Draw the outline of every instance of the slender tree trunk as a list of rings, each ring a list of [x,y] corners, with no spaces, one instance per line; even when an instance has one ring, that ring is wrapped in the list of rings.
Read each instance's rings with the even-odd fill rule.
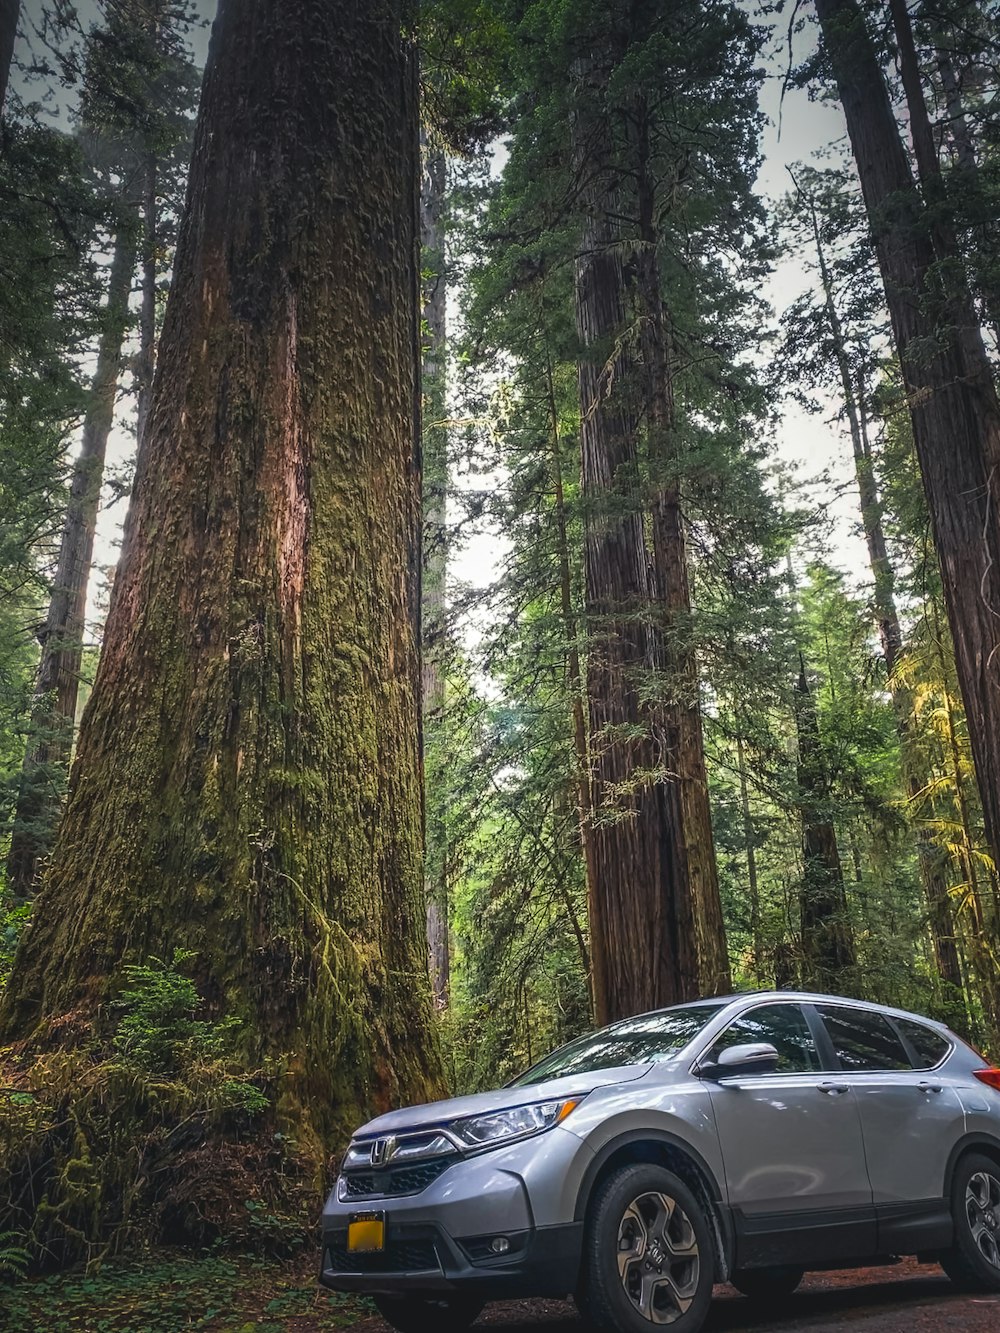
[[[803,985],[828,992],[843,986],[842,972],[854,966],[855,956],[848,914],[843,872],[835,828],[829,812],[829,791],[815,704],[807,677],[804,659],[800,659],[800,668],[795,697],[799,755],[798,774],[803,843],[803,879],[799,898],[803,964]]]
[[[109,276],[102,330],[78,456],[75,461],[56,570],[44,629],[25,757],[23,763],[7,866],[8,889],[15,903],[29,898],[40,862],[48,853],[55,833],[70,764],[82,661],[86,606],[107,445],[112,426],[129,316],[129,301],[137,251],[134,219],[129,218],[117,232]]]
[[[882,520],[882,507],[868,434],[863,382],[859,372],[856,383],[850,363],[847,341],[835,300],[833,283],[814,203],[808,199],[826,315],[852,442],[861,513],[874,587],[874,607],[899,736],[904,780],[911,806],[915,809],[927,784],[914,750],[912,731],[912,697],[895,674],[902,647],[902,637],[895,597],[895,575],[889,558]],[[918,868],[928,905],[930,927],[939,976],[961,991],[962,977],[954,930],[945,860],[931,837],[917,825]]]
[[[914,184],[878,62],[856,0],[817,0],[817,10],[838,84],[874,236],[911,413],[915,443],[932,521],[989,842],[994,855],[1000,856],[1000,590],[1000,525],[996,517],[1000,494],[1000,412],[992,373],[958,256],[948,252],[940,228],[931,227]],[[943,272],[938,260],[946,261],[950,291],[938,292]]]
[[[141,289],[141,302],[139,324],[139,350],[135,361],[137,454],[141,451],[146,432],[155,370],[157,268],[158,220],[158,161],[155,152],[147,156],[144,171],[142,208]]]
[[[422,703],[425,733],[441,726],[446,700],[446,682],[444,665],[445,595],[447,556],[446,514],[448,479],[446,412],[446,289],[443,220],[446,184],[446,160],[443,148],[422,135],[421,235],[423,272],[428,275],[423,296],[424,336],[422,366],[423,400],[423,612]],[[450,966],[447,830],[439,803],[429,802],[425,873],[428,953],[434,1006],[443,1011],[449,1004]]]
[[[0,118],[2,114],[8,86],[20,10],[20,0],[0,0]]]
[[[561,616],[566,645],[566,683],[571,705],[574,753],[576,768],[576,801],[580,843],[584,864],[590,935],[594,945],[604,937],[600,921],[601,906],[594,861],[593,799],[591,789],[591,762],[586,710],[585,688],[579,641],[579,623],[574,605],[571,557],[563,479],[562,443],[551,362],[547,366],[547,392],[552,448],[552,473],[557,534]],[[596,1010],[596,996],[606,992],[606,953],[602,946],[595,957],[585,947],[581,954],[587,961],[586,971],[592,1011]],[[601,977],[596,976],[595,968],[601,968]]]
[[[571,126],[575,167],[581,182],[585,223],[575,269],[576,315],[581,347],[578,369],[581,427],[581,479],[585,518],[585,600],[589,638],[587,674],[592,771],[594,877],[598,911],[591,923],[595,986],[595,1015],[598,1023],[692,997],[701,991],[695,906],[688,875],[679,782],[658,777],[674,757],[656,729],[658,714],[642,697],[643,680],[661,664],[657,637],[646,625],[655,594],[644,530],[639,475],[639,421],[628,389],[636,368],[619,339],[626,325],[627,293],[620,248],[620,207],[613,142],[604,106],[612,42],[604,42],[600,59],[580,60],[575,70],[578,103]]]
[[[236,1051],[251,1069],[272,1056],[285,1072],[277,1121],[318,1164],[364,1112],[433,1095],[438,1087],[427,980],[422,873],[419,636],[420,522],[416,61],[401,32],[411,17],[399,0],[221,0],[206,69],[188,197],[165,318],[151,408],[94,690],[86,710],[58,842],[0,1011],[4,1039],[71,1041],[60,1015],[82,1015],[100,1040],[116,1013],[105,1001],[121,983],[123,965],[185,947],[196,955],[197,979],[215,1009],[241,1018]]]
[[[982,190],[979,167],[962,99],[961,90],[951,59],[947,52],[938,50],[937,63],[945,96],[948,130],[955,154],[955,160],[964,177],[962,184],[970,186],[978,193]],[[1000,291],[993,261],[998,243],[997,219],[993,218],[978,225],[971,263],[985,321],[989,327],[996,345],[1000,347]]]
[[[756,837],[750,800],[744,741],[742,735],[738,731],[736,739],[745,853],[747,864],[747,879],[750,907],[751,940],[754,960],[754,974],[759,980],[763,974],[764,960],[764,946],[761,915],[761,908],[756,849]]]

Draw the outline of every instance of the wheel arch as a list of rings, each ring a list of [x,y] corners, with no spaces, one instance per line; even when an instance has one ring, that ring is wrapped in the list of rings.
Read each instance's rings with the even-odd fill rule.
[[[700,1154],[682,1139],[663,1130],[644,1130],[628,1131],[614,1138],[597,1151],[584,1176],[578,1194],[574,1220],[580,1222],[586,1219],[591,1200],[598,1186],[613,1172],[623,1166],[647,1163],[664,1166],[685,1182],[704,1209],[711,1226],[715,1243],[717,1280],[726,1281],[733,1268],[735,1243],[731,1217],[723,1198],[720,1185],[713,1172]]]
[[[952,1148],[946,1167],[944,1186],[944,1198],[950,1201],[956,1169],[961,1159],[971,1152],[979,1152],[993,1160],[1000,1169],[1000,1140],[982,1132],[973,1132],[964,1136]]]

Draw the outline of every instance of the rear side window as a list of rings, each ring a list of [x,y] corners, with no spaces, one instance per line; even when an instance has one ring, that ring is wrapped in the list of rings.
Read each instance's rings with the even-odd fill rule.
[[[777,1049],[779,1057],[777,1073],[815,1072],[821,1068],[818,1052],[808,1023],[800,1007],[796,1003],[763,1005],[742,1015],[726,1028],[716,1042],[709,1055],[709,1060],[716,1060],[721,1052],[732,1047],[749,1044],[769,1043]]]
[[[817,1005],[816,1009],[823,1019],[843,1070],[855,1072],[909,1070],[913,1067],[903,1045],[886,1019],[877,1013],[838,1006]]]
[[[914,1067],[918,1070],[926,1070],[934,1068],[944,1059],[951,1047],[951,1043],[941,1034],[914,1021],[896,1018],[895,1023],[917,1058]]]

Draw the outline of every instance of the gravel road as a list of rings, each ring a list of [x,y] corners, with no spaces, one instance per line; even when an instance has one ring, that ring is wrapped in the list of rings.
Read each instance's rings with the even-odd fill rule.
[[[1000,1296],[959,1295],[937,1267],[902,1262],[894,1267],[809,1275],[797,1293],[780,1305],[763,1310],[727,1287],[718,1287],[705,1333],[839,1333],[847,1327],[868,1333],[940,1333],[955,1329],[967,1333],[1000,1333]],[[584,1328],[571,1305],[548,1301],[524,1301],[489,1306],[475,1326],[487,1325],[507,1333],[583,1333]],[[367,1333],[382,1333],[386,1326],[374,1318],[354,1327]]]

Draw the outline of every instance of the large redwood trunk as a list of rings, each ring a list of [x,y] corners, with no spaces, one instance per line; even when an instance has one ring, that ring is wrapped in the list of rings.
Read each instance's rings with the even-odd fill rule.
[[[839,89],[875,241],[912,418],[915,443],[932,520],[982,804],[987,838],[994,856],[1000,856],[1000,526],[997,514],[1000,486],[1000,405],[961,263],[941,228],[933,226],[917,192],[876,56],[856,0],[817,0],[817,11]],[[923,174],[932,168],[918,140]]]
[[[98,354],[62,531],[58,560],[41,643],[41,654],[7,864],[8,889],[15,903],[29,898],[39,865],[50,849],[58,820],[70,762],[82,664],[86,606],[107,445],[112,425],[129,315],[129,301],[137,250],[134,222],[129,218],[117,234],[110,270]]]
[[[641,414],[664,408],[667,388],[622,345],[631,294],[622,261],[622,199],[612,131],[604,105],[614,42],[608,38],[601,58],[577,62],[578,102],[572,125],[575,164],[581,181],[585,223],[576,263],[576,315],[582,350],[579,363],[582,487],[585,515],[585,593],[589,640],[587,675],[594,826],[590,846],[593,876],[590,910],[595,1011],[599,1022],[693,997],[720,986],[719,969],[704,960],[718,956],[715,922],[698,915],[712,894],[702,888],[698,867],[713,866],[710,821],[691,821],[690,784],[703,780],[690,763],[692,742],[700,745],[700,731],[682,731],[676,705],[651,703],[643,694],[652,672],[665,669],[663,622],[687,597],[683,537],[676,499],[664,491],[656,500],[652,550],[647,547],[642,486]]]
[[[284,1069],[279,1117],[318,1158],[365,1112],[435,1092],[437,1068],[430,1028],[424,929],[418,651],[420,531],[416,85],[401,0],[221,0],[205,78],[189,191],[160,348],[149,418],[96,684],[85,715],[59,839],[1,1011],[4,1039],[60,1040],[59,1017],[71,1013],[104,1034],[125,963],[189,948],[213,1009],[240,1018],[239,1050],[249,1067],[270,1056]]]

